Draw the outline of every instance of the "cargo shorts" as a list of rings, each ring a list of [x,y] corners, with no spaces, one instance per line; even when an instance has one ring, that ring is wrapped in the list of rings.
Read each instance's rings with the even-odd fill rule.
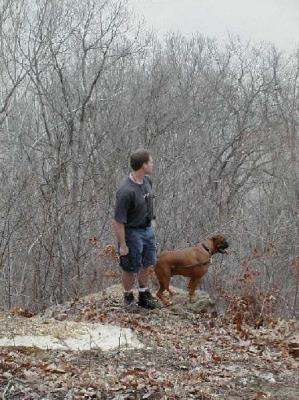
[[[144,228],[125,228],[125,238],[129,251],[128,255],[124,256],[120,256],[120,265],[123,270],[127,272],[134,273],[138,273],[142,268],[146,268],[156,264],[157,258],[155,235],[152,227],[151,226]]]

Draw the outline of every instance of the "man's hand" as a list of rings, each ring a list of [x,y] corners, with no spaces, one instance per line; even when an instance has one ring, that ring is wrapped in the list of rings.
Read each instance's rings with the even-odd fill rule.
[[[126,256],[129,252],[129,250],[126,244],[121,244],[120,247],[119,253],[120,251],[120,256]]]
[[[126,244],[125,237],[125,229],[124,224],[120,223],[118,223],[115,219],[114,221],[114,227],[116,235],[117,240],[120,245],[119,250],[119,255],[122,256],[126,256],[129,252],[129,250]]]

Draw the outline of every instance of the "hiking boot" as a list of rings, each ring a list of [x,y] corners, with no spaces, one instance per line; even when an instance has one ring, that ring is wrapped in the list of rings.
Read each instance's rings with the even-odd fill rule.
[[[156,301],[153,297],[149,290],[142,292],[139,291],[139,295],[138,306],[148,309],[154,309],[159,307],[158,303]]]
[[[139,313],[140,310],[135,301],[134,295],[133,292],[128,292],[130,293],[124,293],[124,310],[129,313]]]
[[[133,305],[135,300],[133,292],[127,292],[129,293],[124,293],[124,305],[127,306]]]

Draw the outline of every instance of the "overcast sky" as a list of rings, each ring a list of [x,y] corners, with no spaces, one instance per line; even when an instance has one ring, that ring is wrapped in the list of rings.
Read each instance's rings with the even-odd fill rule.
[[[215,37],[223,41],[227,36],[227,32],[237,35],[247,40],[272,42],[281,49],[289,51],[293,50],[299,43],[299,0],[128,0],[129,5],[138,13],[143,15],[148,24],[162,36],[164,32],[171,31],[180,31],[186,35],[190,35],[195,32],[200,32],[207,36]]]

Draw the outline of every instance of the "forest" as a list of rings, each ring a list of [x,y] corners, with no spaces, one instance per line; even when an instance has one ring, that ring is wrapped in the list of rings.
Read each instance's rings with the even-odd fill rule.
[[[70,0],[2,0],[0,16],[0,165],[1,183],[0,206],[0,306],[4,311],[20,305],[37,312],[51,306],[98,290],[108,285],[107,273],[119,270],[118,266],[102,257],[89,240],[94,236],[103,248],[114,242],[112,223],[115,192],[120,180],[129,170],[128,160],[131,152],[140,147],[150,149],[154,159],[153,180],[155,191],[156,234],[160,250],[193,245],[214,232],[223,232],[229,239],[231,251],[228,257],[218,258],[202,285],[224,308],[236,303],[253,302],[258,314],[288,318],[298,316],[299,261],[298,256],[298,104],[299,51],[288,55],[271,45],[245,43],[229,35],[224,45],[198,34],[189,39],[178,33],[170,33],[161,39],[146,30],[142,21],[138,21],[122,1]]]

